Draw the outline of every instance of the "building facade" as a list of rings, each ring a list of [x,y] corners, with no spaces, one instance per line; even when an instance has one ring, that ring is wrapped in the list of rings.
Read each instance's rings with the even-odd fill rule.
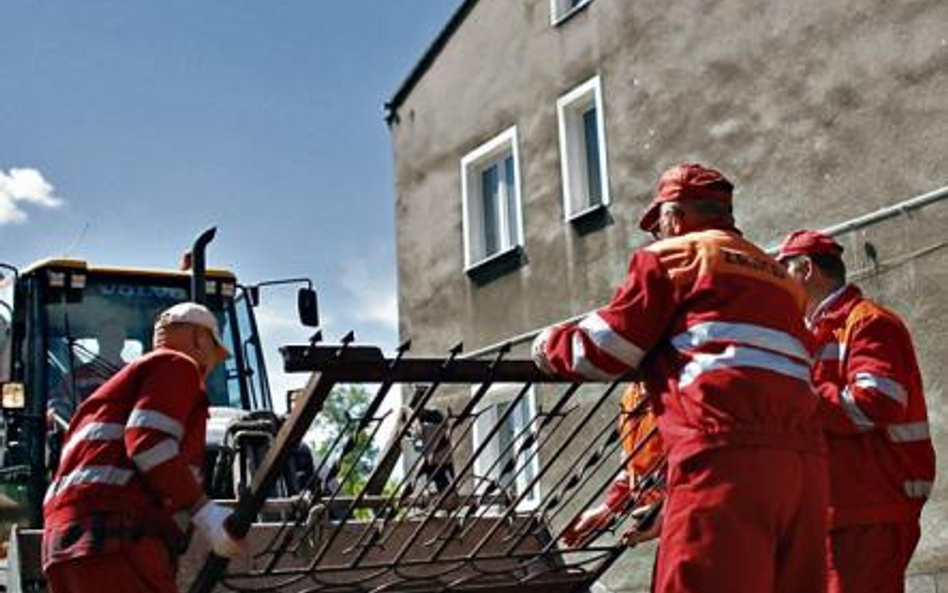
[[[621,0],[465,0],[387,106],[394,149],[400,332],[421,353],[442,353],[459,341],[476,354],[512,337],[524,357],[533,330],[578,315],[606,301],[623,278],[630,253],[649,239],[637,229],[637,218],[650,199],[658,172],[680,161],[693,160],[721,169],[736,185],[735,208],[739,227],[758,244],[774,247],[790,229],[830,229],[844,246],[851,274],[869,294],[902,315],[913,332],[923,371],[940,476],[926,507],[922,540],[910,570],[910,591],[948,590],[948,366],[948,91],[948,4],[940,0],[860,0],[776,2],[672,0],[661,4]],[[602,581],[605,587],[637,591],[647,585],[649,549],[629,555]],[[542,392],[521,411],[525,418],[544,405]]]

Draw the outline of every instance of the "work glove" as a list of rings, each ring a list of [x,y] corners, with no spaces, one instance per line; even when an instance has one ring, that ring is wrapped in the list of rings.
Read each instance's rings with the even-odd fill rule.
[[[662,501],[657,501],[652,503],[637,507],[630,514],[630,518],[634,521],[633,526],[622,535],[622,540],[625,545],[632,547],[639,543],[660,537],[663,514],[662,513]]]
[[[552,328],[548,327],[541,332],[534,340],[532,344],[531,351],[532,358],[537,367],[543,372],[549,375],[553,375],[554,371],[548,360],[546,352],[546,345],[550,335]]]
[[[190,518],[196,528],[210,544],[212,550],[216,555],[226,558],[234,558],[243,550],[242,541],[235,540],[229,533],[225,524],[226,519],[232,514],[231,510],[217,504],[212,501],[208,501]]]

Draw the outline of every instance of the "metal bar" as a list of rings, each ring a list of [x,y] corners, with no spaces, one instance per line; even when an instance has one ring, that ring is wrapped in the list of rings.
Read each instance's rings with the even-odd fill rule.
[[[472,469],[477,457],[481,454],[500,427],[513,412],[516,406],[527,394],[531,385],[527,382],[501,417],[496,422],[494,426],[475,450],[462,469],[457,472],[453,483],[457,483],[468,470]],[[397,564],[408,552],[410,546],[415,542],[432,518],[430,513],[408,538],[394,558],[393,562]],[[450,492],[450,487],[438,498],[435,504],[436,508],[441,506]]]
[[[333,359],[333,347],[287,346],[281,349],[284,358],[285,370],[289,372],[315,372],[332,369],[337,381],[343,383],[378,383],[388,380],[399,383],[427,383],[437,376],[440,383],[463,383],[476,384],[484,381],[486,360],[455,360],[449,369],[442,369],[445,360],[419,358],[406,360],[396,368],[390,370],[389,362],[377,348],[358,346],[350,348],[342,359]],[[493,383],[571,383],[569,379],[546,375],[529,360],[496,361],[490,372]]]
[[[449,372],[455,362],[460,349],[460,344],[451,350],[447,359],[438,361],[437,367],[429,369],[428,379],[435,376],[436,380],[429,387],[419,401],[417,409],[413,411],[409,419],[399,432],[399,436],[395,443],[402,438],[410,425],[438,387],[441,376]],[[315,568],[329,550],[341,532],[342,527],[358,506],[362,498],[368,494],[369,486],[378,472],[374,472],[370,476],[365,487],[359,493],[354,501],[346,510],[345,515],[336,527],[324,546],[315,556],[310,564],[311,570]],[[352,354],[364,357],[358,360],[365,360],[369,357],[375,358],[376,354],[370,351],[357,351]],[[401,365],[396,366],[386,365],[387,370],[393,374]],[[283,349],[286,363],[289,367],[290,360],[287,356],[287,349]],[[320,358],[322,364],[333,366],[331,361]],[[353,360],[346,360],[346,366],[359,363]],[[323,356],[321,352],[319,356],[314,355],[306,358],[310,360]],[[377,364],[384,358],[375,360],[373,364]],[[383,377],[383,382],[389,377]],[[325,350],[323,347],[318,350]],[[378,351],[378,356],[382,355]],[[394,452],[389,455],[394,456]]]
[[[561,395],[554,404],[550,411],[542,414],[542,418],[537,428],[537,434],[542,433],[547,426],[556,419],[562,420],[565,416],[563,410],[568,402],[581,385],[578,383],[573,383]],[[539,456],[539,452],[551,441],[556,431],[555,427],[539,440],[534,439],[534,445],[533,450],[520,469],[522,471],[534,458]],[[464,503],[468,504],[472,503],[474,499],[474,493],[472,493]],[[530,483],[524,491],[529,492],[534,486],[536,481]],[[523,497],[522,497],[510,507],[515,509]],[[513,477],[514,481],[520,472],[518,471]],[[487,509],[485,508],[480,516],[483,516]],[[558,423],[557,428],[562,425]],[[460,537],[465,537],[465,533]]]
[[[480,361],[482,368],[481,376],[483,380],[458,417],[461,421],[473,417],[475,409],[486,394],[492,384],[492,373],[502,363],[508,349],[500,349],[495,355],[494,360],[489,363],[485,361]],[[421,399],[414,399],[411,403],[412,415],[406,420],[399,433],[396,442],[404,438],[413,423],[418,417],[438,385],[433,383],[428,388]],[[404,492],[400,498],[404,501],[411,494],[409,481],[418,466],[424,462],[424,454],[436,443],[429,443],[424,446],[422,451],[405,474],[402,481],[394,489],[391,499],[393,504],[399,491]],[[473,426],[473,420],[456,440],[458,444],[462,443]],[[457,472],[455,477],[448,486],[447,491],[451,491],[459,485],[461,475]],[[387,523],[386,519],[391,513],[381,513],[383,530]],[[431,474],[435,474],[444,467],[445,459]],[[453,357],[457,357],[461,349],[457,347],[451,351]],[[422,488],[426,488],[431,476],[425,476],[426,482]],[[416,504],[420,495],[415,497],[411,504]],[[443,501],[439,499],[436,504],[440,505]],[[452,357],[452,364],[458,362]],[[394,505],[389,508],[394,511]],[[376,533],[366,530],[374,535]]]
[[[294,407],[289,417],[278,433],[273,446],[268,451],[262,463],[255,473],[248,492],[241,494],[238,505],[228,523],[229,530],[235,537],[242,538],[247,534],[254,519],[261,509],[272,486],[278,478],[289,455],[299,444],[317,414],[321,409],[335,382],[333,378],[324,374],[314,374],[307,383],[300,403]],[[210,552],[203,567],[189,589],[189,593],[210,593],[226,569],[228,560]]]

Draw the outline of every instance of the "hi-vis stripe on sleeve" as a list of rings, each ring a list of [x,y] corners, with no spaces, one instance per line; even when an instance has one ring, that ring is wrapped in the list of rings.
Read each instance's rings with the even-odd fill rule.
[[[925,499],[929,497],[932,491],[933,483],[929,481],[918,480],[905,481],[903,485],[905,493],[908,497]]]
[[[816,359],[821,361],[840,360],[844,358],[845,350],[845,345],[837,342],[832,342],[824,345],[816,355]]]
[[[148,450],[137,454],[133,456],[132,460],[137,467],[143,472],[147,472],[154,468],[175,457],[179,454],[179,447],[177,442],[172,439],[166,439]]]
[[[116,423],[94,422],[88,422],[79,428],[76,432],[72,434],[67,442],[62,449],[61,458],[65,459],[68,454],[78,445],[83,442],[92,441],[107,441],[122,440],[125,427],[121,424]]]
[[[730,345],[722,353],[696,353],[692,355],[692,360],[683,367],[679,377],[679,387],[685,387],[695,381],[705,373],[722,369],[748,367],[767,370],[781,374],[809,383],[810,379],[810,367],[781,355],[749,347],[743,347]]]
[[[597,367],[587,356],[581,336],[577,333],[572,336],[571,342],[572,350],[572,371],[588,379],[603,381],[612,381],[620,375],[607,372]]]
[[[578,324],[578,328],[599,348],[617,360],[633,368],[638,366],[645,354],[643,350],[616,332],[599,314],[594,312],[588,315]]]
[[[133,475],[133,470],[110,466],[86,466],[63,476],[51,483],[44,499],[44,504],[73,487],[81,485],[94,483],[121,486],[126,485]]]
[[[867,389],[874,389],[882,393],[897,402],[904,407],[908,402],[908,395],[906,389],[898,382],[890,378],[880,376],[867,373],[856,373],[853,383],[856,387]]]
[[[847,386],[840,392],[841,404],[844,411],[857,428],[863,431],[872,430],[875,426],[873,422],[868,418],[858,405],[848,385]]]
[[[804,345],[800,340],[785,332],[754,324],[722,322],[714,321],[697,324],[672,338],[671,343],[679,351],[697,348],[710,342],[735,342],[757,348],[773,351],[788,356],[796,358],[809,363],[810,357]]]
[[[182,424],[174,419],[158,411],[142,409],[134,409],[129,416],[126,426],[126,428],[148,428],[158,430],[170,435],[180,442],[184,434],[184,428]]]
[[[912,423],[896,424],[888,426],[888,432],[891,440],[895,442],[904,442],[927,441],[930,437],[929,425],[926,421]]]

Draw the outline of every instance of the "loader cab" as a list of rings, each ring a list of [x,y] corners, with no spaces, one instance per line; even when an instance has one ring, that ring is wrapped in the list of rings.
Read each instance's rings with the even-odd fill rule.
[[[71,415],[84,398],[119,370],[152,348],[152,327],[161,310],[190,299],[191,276],[187,272],[95,267],[83,261],[58,259],[41,261],[21,272],[3,264],[0,291],[0,380],[3,392],[0,419],[0,522],[14,521],[31,526],[40,525],[42,495],[58,462],[62,434]],[[221,270],[206,270],[206,306],[217,316],[222,336],[232,356],[207,379],[207,392],[212,407],[249,411],[273,409],[249,291],[238,285],[233,273]]]

